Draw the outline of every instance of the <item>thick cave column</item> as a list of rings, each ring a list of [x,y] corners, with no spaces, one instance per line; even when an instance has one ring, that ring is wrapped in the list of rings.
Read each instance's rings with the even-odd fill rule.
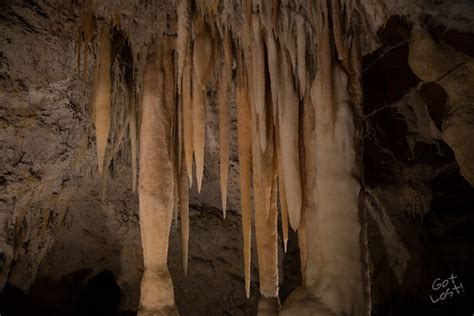
[[[307,256],[302,271],[304,284],[289,297],[282,310],[281,315],[367,315],[366,296],[366,282],[363,271],[364,251],[361,245],[361,232],[363,227],[359,217],[359,196],[360,186],[359,179],[360,171],[357,164],[355,141],[355,125],[348,92],[348,79],[341,67],[334,65],[333,70],[334,96],[334,106],[327,106],[322,96],[323,88],[320,75],[313,81],[311,102],[314,108],[314,130],[307,126],[305,132],[309,131],[309,135],[305,135],[307,183],[306,188],[307,200],[304,206],[305,233],[306,239],[301,245],[307,247],[301,251]],[[311,108],[311,104],[304,107],[306,111]]]
[[[338,23],[337,1],[332,1],[332,21],[328,24],[328,8],[322,0],[318,25],[317,73],[306,93],[304,104],[303,132],[304,154],[304,192],[300,238],[303,285],[292,293],[283,306],[281,315],[369,315],[368,292],[364,214],[363,206],[358,203],[361,189],[360,140],[360,126],[355,122],[360,109],[360,72],[356,41],[352,42],[352,52],[348,51],[349,47],[344,46]]]
[[[150,51],[144,72],[143,88],[142,117],[140,135],[139,215],[145,270],[142,279],[139,315],[161,315],[178,314],[174,301],[173,284],[167,266],[168,241],[174,206],[174,174],[173,170],[171,146],[172,116],[174,112],[173,105],[166,103],[163,95],[164,79],[164,73],[161,61],[161,53],[159,48],[155,47]]]

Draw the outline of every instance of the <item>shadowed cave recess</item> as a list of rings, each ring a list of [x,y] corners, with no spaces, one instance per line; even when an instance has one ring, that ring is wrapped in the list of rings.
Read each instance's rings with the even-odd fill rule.
[[[474,76],[474,2],[467,0],[360,0],[176,0],[172,1],[106,0],[0,0],[0,273],[0,315],[352,315],[474,315]]]

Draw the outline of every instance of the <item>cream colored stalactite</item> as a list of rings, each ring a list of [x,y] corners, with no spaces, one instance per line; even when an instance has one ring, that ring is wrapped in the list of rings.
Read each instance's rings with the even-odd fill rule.
[[[176,78],[179,101],[178,102],[177,122],[178,154],[178,165],[177,167],[180,171],[182,160],[183,152],[180,148],[184,145],[184,135],[183,128],[184,130],[183,107],[183,75],[184,69],[189,52],[188,49],[191,36],[190,28],[191,30],[190,15],[190,5],[188,0],[178,0],[176,5],[177,17],[177,34],[175,44],[175,50],[177,67],[177,74]]]
[[[204,166],[205,132],[206,108],[206,86],[210,76],[213,47],[211,35],[208,27],[202,17],[195,18],[195,26],[196,32],[193,49],[193,85],[192,89],[193,93],[192,97],[193,129],[193,148],[196,167],[196,173],[198,192],[201,190]]]
[[[277,228],[277,210],[274,206],[274,202],[272,198],[276,199],[276,194],[271,194],[276,185],[275,180],[275,171],[276,167],[275,163],[273,145],[273,138],[267,145],[265,152],[261,152],[261,145],[259,144],[258,123],[256,108],[251,106],[252,158],[253,192],[255,211],[255,221],[257,252],[258,258],[260,289],[261,296],[259,306],[259,315],[271,315],[273,311],[278,311],[278,254],[277,241],[278,237]]]
[[[283,50],[280,56],[281,76],[281,80],[280,95],[278,99],[278,121],[281,152],[281,157],[283,168],[283,174],[286,191],[287,204],[290,224],[293,229],[297,231],[300,221],[302,198],[300,168],[298,136],[299,122],[298,97],[293,84],[291,67],[288,56],[283,48]]]
[[[330,37],[330,30],[328,8],[327,0],[319,0],[315,2],[319,13],[319,17],[316,31],[318,39],[317,59],[320,82],[322,86],[320,98],[319,102],[320,106],[327,106],[326,111],[337,111],[332,107],[333,101],[333,93],[332,64],[333,57],[332,55]]]
[[[286,254],[287,248],[288,237],[289,231],[289,223],[286,194],[283,172],[283,167],[281,153],[281,148],[280,144],[281,144],[279,137],[279,130],[278,125],[275,128],[275,143],[277,158],[278,180],[278,190],[281,212],[281,223],[282,227],[283,243],[284,251]]]
[[[252,14],[252,42],[251,46],[252,68],[253,73],[248,73],[252,77],[251,81],[253,86],[252,89],[252,97],[253,105],[256,109],[258,124],[258,134],[261,150],[264,151],[267,145],[267,135],[265,105],[265,58],[264,43],[262,37],[262,32],[260,20],[260,16],[257,14]]]
[[[193,133],[193,148],[195,163],[198,193],[201,189],[204,169],[204,157],[205,135],[206,106],[205,104],[206,100],[204,93],[200,88],[198,83],[196,74],[193,71],[192,78],[192,111],[193,127],[192,125]]]
[[[245,289],[247,298],[250,296],[250,279],[251,257],[251,173],[252,145],[250,119],[250,107],[248,99],[248,95],[244,87],[244,83],[238,80],[237,84],[236,95],[238,134],[238,145],[240,188],[241,211],[242,219],[243,248],[244,266]]]
[[[170,149],[172,113],[174,112],[174,105],[165,103],[163,94],[164,86],[164,78],[159,49],[152,48],[147,60],[144,72],[142,106],[143,112],[140,133],[140,164],[139,187],[139,203],[140,225],[144,258],[144,273],[142,279],[139,315],[177,314],[174,299],[173,285],[167,266],[167,255],[169,235],[173,212],[174,198],[174,175]],[[168,49],[165,53],[171,53]]]
[[[272,100],[272,104],[273,124],[276,125],[277,123],[278,93],[280,86],[279,62],[277,45],[272,30],[268,30],[265,38],[266,40],[268,66],[270,81]]]
[[[187,277],[188,265],[188,255],[189,233],[189,182],[188,178],[186,165],[183,163],[181,166],[179,174],[179,204],[181,227],[181,238],[182,258],[184,273]],[[184,149],[182,154],[185,156]]]
[[[189,4],[189,0],[177,0],[177,34],[176,43],[177,65],[177,76],[178,92],[181,96],[182,78],[186,59],[188,42],[190,38],[190,19]]]
[[[98,59],[96,63],[96,75],[95,82],[94,105],[95,120],[96,134],[96,141],[98,161],[98,168],[99,176],[103,174],[105,154],[110,127],[111,87],[111,78],[110,74],[111,60],[111,49],[110,28],[108,25],[104,25],[100,31],[99,38]]]
[[[188,44],[183,73],[182,88],[182,100],[183,122],[183,140],[184,154],[187,174],[189,179],[190,186],[192,186],[193,174],[193,116],[192,93],[192,63],[191,44]]]
[[[341,23],[341,5],[339,0],[333,0],[331,5],[332,27],[333,31],[334,43],[336,48],[337,56],[338,60],[344,69],[348,71],[349,53],[348,49],[344,43],[344,36]]]
[[[295,20],[296,18],[297,40],[297,66],[298,80],[299,94],[301,100],[305,94],[306,86],[306,35],[304,23],[304,18],[300,15],[296,15]]]
[[[163,91],[163,100],[167,108],[171,109],[171,131],[169,143],[169,151],[171,154],[171,159],[173,163],[174,185],[174,222],[177,227],[179,208],[179,190],[178,186],[179,160],[180,154],[178,150],[180,143],[178,132],[179,125],[178,123],[179,107],[176,106],[175,98],[176,94],[175,71],[174,62],[172,51],[165,49],[162,55],[162,64],[164,76]],[[168,45],[174,45],[174,42],[167,38],[163,41]]]
[[[229,84],[232,79],[232,60],[231,41],[230,34],[226,33],[224,36],[224,65],[221,69],[221,76],[219,82],[218,98],[219,118],[219,146],[220,168],[220,182],[221,194],[223,217],[226,218],[227,194],[229,159],[230,134],[229,89]]]

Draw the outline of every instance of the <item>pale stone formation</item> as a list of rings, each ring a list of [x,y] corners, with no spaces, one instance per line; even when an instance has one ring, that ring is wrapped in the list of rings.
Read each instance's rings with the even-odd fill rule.
[[[160,48],[154,47],[148,55],[144,73],[143,90],[142,117],[140,135],[140,161],[139,188],[140,222],[145,269],[142,279],[139,315],[160,315],[177,314],[174,300],[173,285],[167,266],[168,237],[173,213],[174,199],[174,174],[171,156],[171,125],[173,109],[173,105],[165,103],[163,94],[164,88],[164,74],[162,62],[162,54],[170,53],[166,51],[160,52]]]
[[[298,231],[304,287],[296,292],[282,310],[282,314],[318,313],[364,315],[369,312],[366,274],[363,214],[359,205],[361,167],[357,162],[361,151],[360,130],[356,120],[361,114],[360,51],[358,36],[347,36],[346,32],[358,32],[362,16],[352,14],[355,4],[350,1],[322,0],[314,2],[296,1],[296,8],[307,13],[307,17],[291,9],[287,1],[241,1],[240,19],[245,22],[240,29],[233,28],[219,10],[218,2],[197,1],[194,8],[185,0],[177,2],[177,36],[174,44],[165,35],[149,48],[145,67],[136,66],[138,73],[143,73],[143,82],[137,81],[141,98],[140,166],[140,218],[145,267],[142,283],[140,310],[142,314],[177,313],[174,303],[172,283],[166,265],[169,232],[174,210],[181,209],[183,268],[187,271],[189,229],[188,190],[192,181],[194,156],[198,193],[201,189],[203,179],[206,136],[206,108],[210,89],[216,89],[219,114],[219,136],[221,196],[224,218],[226,209],[230,127],[229,107],[233,81],[232,70],[236,68],[236,100],[242,219],[244,275],[246,296],[250,295],[252,200],[253,195],[260,292],[258,314],[263,315],[276,315],[280,308],[278,293],[278,199],[282,213],[283,243],[286,251],[289,226]]]
[[[315,149],[313,154],[307,155],[314,159],[314,166],[307,165],[307,178],[314,172],[313,181],[308,188],[309,195],[304,212],[306,242],[302,245],[306,246],[303,272],[304,286],[291,295],[280,314],[285,315],[366,315],[367,307],[364,303],[365,283],[361,264],[363,260],[360,241],[361,224],[359,220],[359,194],[360,186],[357,176],[356,151],[354,145],[354,124],[349,104],[349,96],[347,90],[347,77],[336,64],[333,75],[335,91],[334,96],[334,109],[317,103],[321,100],[321,84],[318,75],[313,83],[311,100],[315,106],[315,128],[312,136],[307,139]],[[332,111],[336,112],[336,120],[332,122]]]
[[[96,64],[95,77],[94,109],[95,115],[96,139],[98,162],[98,171],[100,175],[103,174],[106,148],[110,127],[110,118],[111,96],[112,92],[110,71],[111,63],[111,34],[109,25],[104,25],[100,31],[99,49],[98,60]]]

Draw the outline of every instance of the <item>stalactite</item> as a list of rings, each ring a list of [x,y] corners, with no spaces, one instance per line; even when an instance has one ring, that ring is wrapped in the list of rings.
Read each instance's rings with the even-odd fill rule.
[[[201,191],[203,172],[204,172],[204,158],[205,136],[206,101],[206,86],[210,75],[213,46],[209,28],[201,17],[197,17],[195,20],[196,35],[194,40],[193,59],[193,73],[192,100],[193,108],[192,106],[193,120],[193,148],[196,167],[197,186],[199,192]]]
[[[252,14],[252,40],[251,44],[252,68],[252,73],[250,74],[252,77],[252,102],[256,110],[258,121],[258,134],[260,146],[262,151],[265,151],[267,143],[266,135],[267,137],[265,106],[265,57],[264,44],[262,39],[260,23],[260,16],[256,14]]]
[[[339,0],[333,0],[331,8],[332,8],[332,16],[331,14],[332,20],[333,32],[334,42],[337,52],[338,60],[346,71],[349,71],[348,63],[349,53],[347,48],[344,44],[344,40],[341,22],[341,11],[340,4]]]
[[[301,180],[299,167],[298,132],[299,127],[298,108],[298,97],[294,88],[291,69],[287,55],[282,53],[280,63],[282,72],[281,77],[283,86],[280,90],[280,94],[278,105],[278,114],[279,134],[281,146],[281,154],[283,167],[283,174],[286,191],[289,219],[292,229],[297,230],[300,220],[302,200],[301,185]]]
[[[304,27],[304,18],[300,15],[296,15],[297,37],[297,63],[298,79],[299,85],[298,83],[300,99],[302,99],[305,93],[306,85],[306,33]]]
[[[190,38],[190,16],[189,9],[190,5],[188,0],[177,0],[177,37],[176,42],[177,64],[178,73],[177,75],[178,93],[181,95],[182,78],[186,59],[187,44]]]
[[[319,18],[317,26],[317,37],[319,38],[318,45],[318,69],[319,69],[322,87],[321,94],[321,99],[319,103],[327,112],[332,112],[333,120],[327,123],[331,124],[334,121],[335,111],[332,106],[333,104],[332,94],[334,90],[333,86],[332,71],[332,56],[330,38],[330,30],[327,0],[319,0],[317,3],[318,6]]]
[[[170,126],[171,132],[169,135],[170,138],[168,143],[169,148],[168,149],[172,163],[174,179],[174,185],[173,189],[174,193],[173,207],[174,221],[175,227],[177,227],[179,208],[179,190],[178,186],[179,172],[178,152],[181,148],[178,148],[178,137],[177,132],[178,126],[177,122],[178,108],[176,104],[176,89],[177,85],[175,81],[175,70],[173,54],[170,53],[169,46],[174,44],[172,40],[167,38],[162,41],[167,44],[164,49],[164,53],[162,55],[162,64],[164,81],[163,86],[163,101],[166,109],[170,109]]]
[[[98,162],[98,171],[101,176],[103,172],[105,153],[110,126],[111,87],[110,66],[111,68],[111,50],[110,29],[108,25],[104,25],[100,30],[99,39],[99,44],[98,59],[96,65],[96,75],[95,82],[94,105],[95,120],[96,134],[96,139]]]
[[[281,143],[279,135],[279,129],[278,124],[275,129],[275,142],[277,159],[278,179],[278,189],[280,205],[281,213],[281,219],[284,251],[286,254],[287,248],[289,229],[289,223],[287,203],[286,194],[286,190],[284,181],[283,168],[282,156],[281,149]]]
[[[182,259],[183,267],[185,276],[187,276],[188,264],[188,254],[189,232],[189,183],[186,166],[183,162],[181,165],[179,176],[179,204],[181,227],[181,239]],[[183,155],[186,155],[183,149]]]
[[[221,76],[219,82],[218,100],[219,116],[219,147],[220,169],[220,176],[221,196],[223,216],[224,218],[226,217],[227,197],[228,172],[229,164],[230,131],[230,115],[229,108],[230,104],[229,95],[229,83],[232,78],[232,56],[230,35],[226,32],[224,36],[224,43],[223,47],[224,51],[224,64],[221,70]]]
[[[268,62],[267,66],[269,71],[271,88],[272,102],[273,124],[276,125],[277,117],[278,99],[278,95],[280,87],[278,52],[276,42],[272,31],[271,30],[267,32],[266,39],[267,51],[268,59],[267,57]]]
[[[193,162],[193,116],[192,93],[192,62],[191,45],[190,42],[187,46],[184,70],[183,74],[182,99],[183,123],[183,135],[184,155],[186,164],[186,168],[189,180],[190,187],[192,186],[193,174],[193,168],[192,170]]]
[[[237,120],[238,128],[238,144],[240,188],[242,223],[243,245],[244,268],[245,284],[245,288],[247,299],[250,295],[250,279],[251,257],[251,176],[251,163],[252,155],[251,150],[252,144],[251,140],[250,111],[250,107],[247,93],[244,87],[243,79],[238,79],[236,91]]]
[[[196,175],[198,192],[202,191],[201,190],[204,168],[204,156],[205,136],[206,104],[206,99],[204,93],[201,89],[198,83],[197,76],[193,71],[192,78],[192,116],[193,124],[192,128],[193,134],[193,149],[195,161],[196,171]]]
[[[211,62],[213,55],[213,45],[209,27],[206,23],[202,17],[195,17],[195,34],[193,50],[193,60],[194,70],[196,74],[197,82],[201,90],[205,90],[208,81],[210,76],[211,66]]]

